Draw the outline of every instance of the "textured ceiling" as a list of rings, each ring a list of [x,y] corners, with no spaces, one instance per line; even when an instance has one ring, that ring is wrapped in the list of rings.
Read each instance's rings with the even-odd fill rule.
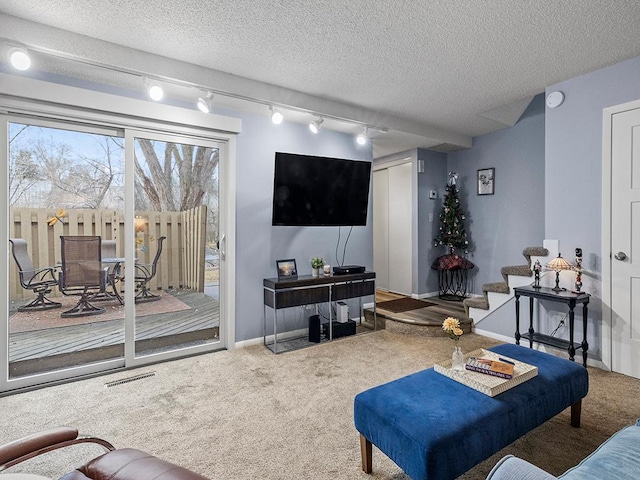
[[[245,78],[270,85],[272,95],[295,107],[296,92],[308,95],[304,109],[326,114],[354,112],[353,119],[389,128],[389,133],[376,137],[376,156],[408,148],[452,142],[452,137],[472,137],[512,125],[534,95],[543,92],[546,86],[640,55],[640,2],[633,0],[495,1],[467,0],[413,1],[317,0],[310,2],[283,0],[179,0],[1,0],[0,13],[104,41],[67,41],[67,53],[113,64],[117,45],[152,54],[236,76],[227,78],[225,89],[241,88]],[[27,38],[27,33],[13,32],[12,39],[46,48],[52,37]],[[179,78],[180,72],[156,71],[160,75]],[[62,40],[54,48],[65,48]],[[273,93],[274,86],[285,88]],[[119,61],[127,62],[123,52]]]

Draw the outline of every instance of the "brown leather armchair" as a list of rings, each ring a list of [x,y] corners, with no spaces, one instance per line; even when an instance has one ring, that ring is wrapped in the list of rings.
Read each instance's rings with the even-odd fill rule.
[[[59,427],[31,435],[14,441],[0,447],[0,473],[5,474],[5,470],[26,460],[50,451],[81,443],[95,443],[104,447],[108,452],[97,457],[63,476],[58,480],[154,480],[158,479],[167,480],[208,480],[207,478],[188,470],[139,450],[129,448],[117,449],[107,441],[94,437],[78,435],[77,429],[66,427]],[[0,478],[12,478],[3,474]],[[15,478],[25,478],[20,475]]]

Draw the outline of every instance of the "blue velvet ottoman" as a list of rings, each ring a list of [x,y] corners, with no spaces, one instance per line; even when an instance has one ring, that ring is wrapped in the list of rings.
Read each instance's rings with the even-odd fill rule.
[[[568,360],[517,345],[505,344],[490,348],[495,352],[537,366],[539,375],[495,397],[490,397],[436,372],[431,368],[370,389],[357,395],[354,401],[354,424],[360,434],[363,470],[369,474],[372,470],[372,444],[379,448],[414,480],[441,480],[454,479],[534,428],[571,406],[571,425],[580,427],[581,400],[588,393],[588,373],[583,366]]]

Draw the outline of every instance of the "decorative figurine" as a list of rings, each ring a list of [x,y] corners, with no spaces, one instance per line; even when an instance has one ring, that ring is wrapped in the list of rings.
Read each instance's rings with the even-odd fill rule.
[[[583,293],[581,290],[583,284],[581,279],[583,270],[582,267],[582,248],[576,248],[575,251],[576,258],[575,265],[574,269],[576,273],[575,286],[573,293],[579,294]]]
[[[540,274],[542,267],[539,261],[540,260],[536,260],[533,267],[534,275],[534,279],[533,288],[537,289],[541,288],[540,283]]]

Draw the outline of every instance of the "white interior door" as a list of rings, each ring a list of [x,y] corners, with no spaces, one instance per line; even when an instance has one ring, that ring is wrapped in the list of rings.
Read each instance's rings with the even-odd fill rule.
[[[412,192],[411,185],[412,163],[406,163],[389,168],[389,258],[389,285],[391,291],[410,295],[412,291],[412,244],[411,227],[412,205]]]
[[[377,288],[385,290],[389,290],[389,213],[389,192],[388,181],[389,177],[387,168],[382,170],[374,171],[373,176],[373,232],[374,236],[373,240],[374,252],[374,270],[376,273],[376,280]]]
[[[412,244],[411,229],[412,207],[412,165],[410,161],[374,171],[373,181],[374,199],[373,212],[374,220],[374,268],[376,272],[377,287],[384,290],[408,295],[412,294]]]
[[[611,137],[612,146],[611,155],[611,306],[612,369],[617,372],[640,378],[640,109],[634,109],[613,115]]]

